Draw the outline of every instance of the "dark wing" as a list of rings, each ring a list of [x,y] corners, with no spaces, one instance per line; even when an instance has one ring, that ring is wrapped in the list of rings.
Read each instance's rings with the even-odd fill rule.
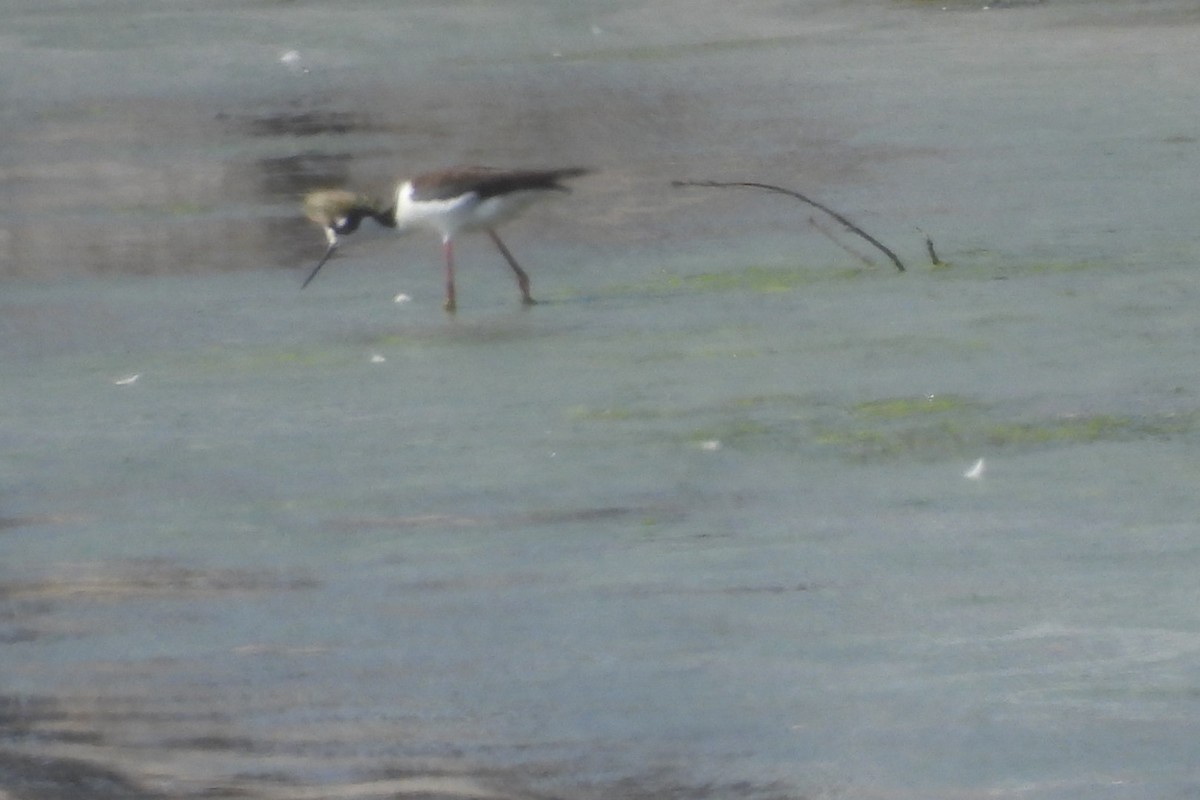
[[[424,174],[412,179],[414,200],[446,200],[474,191],[481,199],[521,191],[570,191],[559,181],[585,174],[590,170],[582,168],[570,168],[543,170],[501,170],[482,167],[464,167]]]

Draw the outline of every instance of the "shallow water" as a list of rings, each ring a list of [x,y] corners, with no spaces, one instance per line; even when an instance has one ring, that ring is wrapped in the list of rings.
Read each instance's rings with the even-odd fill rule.
[[[0,48],[9,136],[0,148],[0,442],[0,787],[15,797],[129,796],[814,797],[1165,797],[1200,789],[1191,749],[1197,734],[1197,320],[1195,12],[1182,3],[1052,3],[983,10],[971,3],[655,8],[615,2],[560,9],[358,3],[164,9],[131,1],[121,12],[15,3]],[[308,290],[297,286],[324,244],[296,211],[300,192],[332,181],[378,189],[409,168],[472,162],[594,165],[598,172],[507,229],[541,304],[522,310],[508,270],[483,241],[461,242],[458,317],[443,314],[436,240],[353,237]],[[840,210],[897,250],[910,268],[903,276],[869,246],[787,198],[744,190],[670,188],[673,178],[760,180],[803,191]],[[923,232],[948,264],[930,265]]]

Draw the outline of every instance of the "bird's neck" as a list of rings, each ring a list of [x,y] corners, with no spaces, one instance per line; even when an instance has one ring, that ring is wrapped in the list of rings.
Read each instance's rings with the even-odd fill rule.
[[[392,228],[397,227],[396,214],[396,209],[394,205],[387,208],[371,213],[376,222],[385,227]]]

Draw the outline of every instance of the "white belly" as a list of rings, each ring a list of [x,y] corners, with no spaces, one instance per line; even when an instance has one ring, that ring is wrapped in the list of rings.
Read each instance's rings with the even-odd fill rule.
[[[405,183],[397,193],[396,220],[398,228],[423,227],[435,230],[445,238],[453,236],[461,232],[495,227],[511,219],[522,211],[543,192],[525,191],[490,197],[481,201],[476,194],[472,193],[446,200],[413,201],[411,185]]]

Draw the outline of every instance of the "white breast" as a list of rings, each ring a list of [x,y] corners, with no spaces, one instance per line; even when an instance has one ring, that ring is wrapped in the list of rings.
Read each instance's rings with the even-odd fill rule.
[[[397,189],[396,220],[398,228],[425,227],[436,231],[446,238],[451,237],[460,232],[493,227],[511,219],[525,208],[542,193],[531,191],[524,191],[494,196],[481,201],[477,193],[471,192],[455,198],[440,200],[414,200],[412,183],[407,181]]]

